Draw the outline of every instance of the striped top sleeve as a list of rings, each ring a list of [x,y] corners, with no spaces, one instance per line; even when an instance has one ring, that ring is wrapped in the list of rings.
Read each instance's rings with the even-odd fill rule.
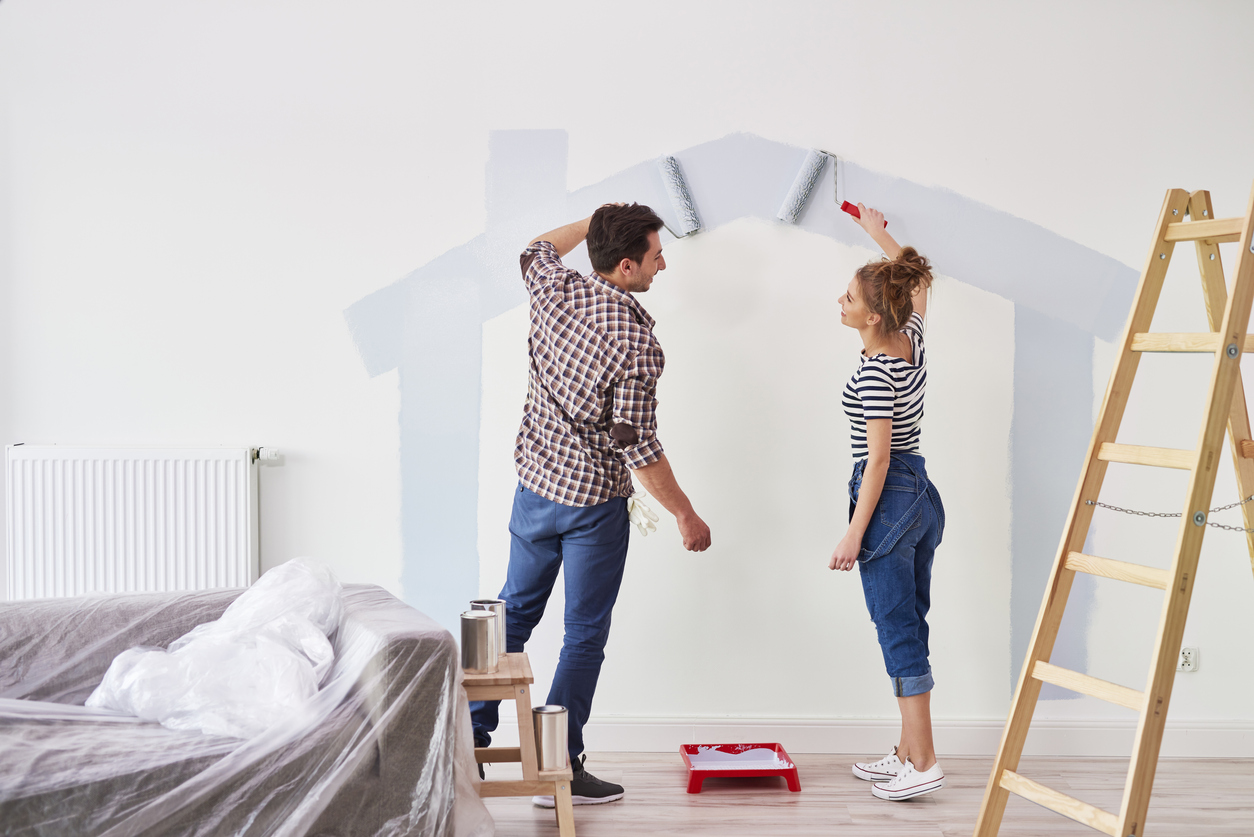
[[[850,422],[852,452],[856,461],[868,457],[866,421],[877,419],[892,419],[891,452],[919,452],[924,396],[926,384],[926,356],[923,337],[923,320],[916,311],[901,331],[911,340],[913,362],[880,354],[870,358],[863,357],[857,370],[847,384],[842,395],[843,411]]]

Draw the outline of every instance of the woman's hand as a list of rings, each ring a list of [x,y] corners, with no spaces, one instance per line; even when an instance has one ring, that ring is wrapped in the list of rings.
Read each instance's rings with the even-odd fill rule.
[[[847,571],[851,570],[856,563],[861,546],[861,537],[856,537],[854,532],[850,529],[843,537],[833,552],[828,564],[829,569]]]
[[[890,259],[894,259],[899,255],[901,248],[894,238],[886,232],[884,214],[859,202],[858,209],[860,217],[854,220],[862,227]]]
[[[860,218],[856,219],[859,225],[863,227],[868,233],[873,235],[884,230],[886,225],[883,213],[875,209],[864,206],[862,203],[857,203]]]

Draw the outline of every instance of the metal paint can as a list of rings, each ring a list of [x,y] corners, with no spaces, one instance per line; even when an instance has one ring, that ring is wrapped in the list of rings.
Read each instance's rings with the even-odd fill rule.
[[[496,616],[493,612],[484,610],[471,610],[461,614],[461,666],[467,673],[476,674],[493,673],[497,671],[498,663],[497,632],[495,624]]]
[[[563,769],[569,766],[568,739],[568,718],[566,706],[546,705],[533,708],[533,721],[535,732],[539,770],[552,770]]]
[[[470,602],[471,610],[488,610],[496,614],[496,622],[497,646],[498,654],[506,654],[506,602],[501,599],[477,599]]]

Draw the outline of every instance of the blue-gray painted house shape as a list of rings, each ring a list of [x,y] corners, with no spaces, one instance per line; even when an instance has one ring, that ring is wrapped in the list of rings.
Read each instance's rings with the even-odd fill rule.
[[[453,630],[467,600],[478,595],[477,498],[482,323],[527,301],[516,264],[521,246],[538,232],[582,216],[606,201],[638,201],[656,207],[670,224],[674,219],[654,161],[646,161],[573,193],[566,190],[567,133],[561,130],[491,132],[488,168],[485,232],[349,307],[344,313],[369,374],[399,368],[402,487],[403,588],[406,600]],[[1091,428],[1092,340],[1118,337],[1138,278],[1134,269],[1045,229],[949,191],[887,176],[845,161],[841,169],[843,193],[886,210],[898,239],[916,244],[943,273],[1012,301],[1015,307],[1015,395],[1010,456],[1012,480],[1011,684],[1027,646]],[[734,134],[676,153],[706,230],[745,217],[774,220],[807,150],[746,134]],[[834,167],[829,164],[797,226],[848,245],[865,245],[856,227],[843,221],[834,200]],[[1085,658],[1083,628],[1092,587],[1079,584],[1055,650],[1054,662],[1083,669]]]

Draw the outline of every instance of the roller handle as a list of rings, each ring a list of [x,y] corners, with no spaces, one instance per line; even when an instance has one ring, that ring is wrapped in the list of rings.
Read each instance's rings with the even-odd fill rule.
[[[844,200],[841,206],[841,210],[847,213],[853,217],[859,219],[861,218],[860,213],[856,205]],[[887,221],[885,219],[884,228],[888,226]]]

